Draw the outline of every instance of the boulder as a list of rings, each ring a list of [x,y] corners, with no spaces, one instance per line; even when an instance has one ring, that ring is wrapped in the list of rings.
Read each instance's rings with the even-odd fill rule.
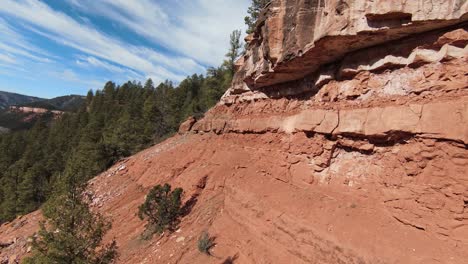
[[[179,126],[179,134],[183,134],[189,132],[193,126],[196,122],[196,119],[192,116],[191,116]]]

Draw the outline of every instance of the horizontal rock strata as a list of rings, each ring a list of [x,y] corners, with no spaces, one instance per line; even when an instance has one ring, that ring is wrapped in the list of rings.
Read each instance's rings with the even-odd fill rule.
[[[256,89],[299,79],[318,70],[322,65],[336,61],[348,53],[354,51],[419,33],[451,26],[468,20],[468,2],[461,0],[446,1],[440,0],[436,1],[420,0],[410,1],[404,0],[386,1],[317,0],[313,1],[285,0],[280,1],[276,0],[271,2],[258,24],[255,34],[248,38],[249,47],[243,59],[243,63],[237,74],[233,89],[247,89],[242,87],[244,81],[251,89]]]
[[[359,135],[367,137],[384,137],[393,133],[403,133],[416,134],[421,137],[437,138],[462,142],[468,145],[468,96],[454,101],[381,107],[349,109],[343,110],[306,110],[291,116],[276,116],[261,118],[250,118],[230,120],[229,118],[205,119],[195,124],[191,130],[195,132],[208,132],[227,133],[231,132],[240,133],[250,133],[283,132],[287,133],[302,132],[312,132],[339,135],[343,134],[354,135]]]

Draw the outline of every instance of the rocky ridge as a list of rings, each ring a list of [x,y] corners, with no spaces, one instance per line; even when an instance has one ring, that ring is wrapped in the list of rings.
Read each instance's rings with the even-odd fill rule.
[[[220,102],[200,120],[190,119],[180,126],[179,135],[119,163],[90,182],[90,192],[94,197],[92,206],[114,221],[108,238],[116,238],[120,248],[120,263],[457,263],[465,263],[468,258],[468,85],[467,61],[468,30],[466,22],[468,4],[464,1],[333,1],[274,0],[266,8],[253,35],[247,37],[249,48],[239,62],[235,80]],[[167,182],[185,190],[184,201],[192,203],[190,213],[183,218],[178,231],[147,241],[139,239],[145,225],[135,214],[151,186]],[[37,212],[0,227],[1,237],[7,246],[0,250],[0,260],[19,259],[27,252],[26,240],[37,229]],[[210,258],[196,250],[197,238],[204,229],[217,238]]]

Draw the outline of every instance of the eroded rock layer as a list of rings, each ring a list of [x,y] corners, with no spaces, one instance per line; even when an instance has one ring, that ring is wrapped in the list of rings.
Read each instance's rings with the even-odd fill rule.
[[[181,125],[178,135],[121,162],[91,181],[89,190],[93,197],[93,208],[109,217],[114,225],[107,238],[116,237],[119,246],[120,263],[423,263],[465,263],[468,258],[468,32],[465,24],[467,1],[306,1],[276,0],[270,3],[258,25],[256,35],[250,37],[249,47],[231,88],[217,105],[200,120],[191,118]],[[151,186],[164,183],[185,189],[184,199],[192,209],[181,219],[180,230],[144,241],[140,238],[145,224],[137,216],[138,208]],[[0,227],[0,260],[18,260],[28,252],[27,239],[37,229],[37,212]],[[208,257],[197,250],[198,235],[205,230],[216,237],[216,246]]]
[[[277,0],[271,2],[266,8],[262,16],[258,21],[255,33],[248,37],[248,50],[243,58],[243,62],[237,74],[234,89],[239,90],[256,89],[299,79],[320,69],[323,65],[334,62],[350,52],[409,36],[458,24],[467,20],[468,2],[461,0],[429,0],[387,0],[367,1],[345,0],[315,0],[311,1],[297,0]]]

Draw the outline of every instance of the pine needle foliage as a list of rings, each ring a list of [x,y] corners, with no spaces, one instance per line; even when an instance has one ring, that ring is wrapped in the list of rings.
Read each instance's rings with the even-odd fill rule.
[[[113,263],[117,258],[117,244],[114,240],[107,244],[103,245],[102,243],[105,233],[111,228],[111,224],[104,217],[97,213],[91,211],[87,201],[90,197],[83,196],[86,185],[80,183],[71,177],[69,177],[61,182],[60,191],[44,205],[42,210],[46,221],[40,222],[40,229],[37,235],[33,237],[32,246],[34,254],[23,262],[29,264],[108,264]]]
[[[164,186],[158,185],[152,188],[148,194],[144,203],[139,208],[138,214],[141,220],[147,219],[148,223],[146,227],[146,231],[150,238],[153,233],[161,233],[166,230],[174,231],[179,221],[178,221],[182,211],[182,206],[181,199],[183,191],[181,188],[175,188],[173,191],[168,183],[163,185]]]

